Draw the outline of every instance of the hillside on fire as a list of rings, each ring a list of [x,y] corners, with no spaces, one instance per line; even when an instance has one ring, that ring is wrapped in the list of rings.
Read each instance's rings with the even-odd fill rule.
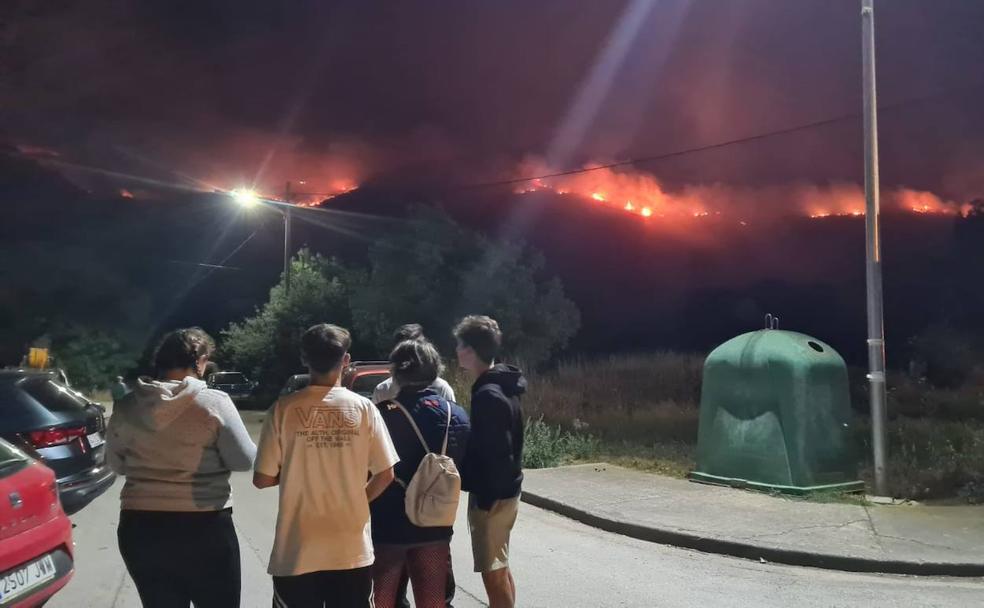
[[[578,192],[575,185],[519,189],[514,185],[455,191],[370,184],[315,204],[332,213],[297,210],[292,216],[295,247],[337,258],[354,267],[366,266],[372,244],[406,235],[408,216],[417,208],[438,209],[456,222],[494,242],[524,242],[543,257],[542,277],[557,276],[582,317],[579,327],[556,355],[662,350],[703,351],[735,334],[759,327],[766,312],[781,316],[783,326],[823,337],[854,363],[863,363],[864,346],[855,339],[864,330],[864,218],[850,212],[860,195],[856,187],[826,186],[764,190],[734,192],[722,187],[678,195],[654,189],[655,180],[641,172],[612,173],[614,186],[596,178]],[[193,322],[215,332],[253,312],[281,272],[282,222],[280,214],[259,209],[246,214],[224,194],[183,192],[165,188],[146,188],[136,196],[81,190],[35,160],[9,154],[3,158],[8,218],[2,229],[5,254],[4,278],[5,362],[15,363],[24,342],[45,333],[44,324],[97,323],[141,344],[160,327]],[[971,341],[984,340],[984,322],[977,312],[984,304],[984,287],[976,261],[984,252],[984,219],[979,202],[948,203],[924,196],[898,195],[912,204],[890,203],[885,210],[886,308],[893,365],[905,368],[912,355],[912,339],[933,325],[960,326]],[[629,197],[656,210],[648,216],[626,210],[624,200],[609,204],[616,196]]]

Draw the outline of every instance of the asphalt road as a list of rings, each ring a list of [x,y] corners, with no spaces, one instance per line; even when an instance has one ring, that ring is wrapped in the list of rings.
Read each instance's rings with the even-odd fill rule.
[[[520,606],[527,607],[777,607],[967,607],[984,605],[984,580],[944,579],[857,574],[773,565],[666,547],[597,530],[523,503],[513,539],[512,558]],[[94,608],[139,607],[139,599],[119,556],[115,536],[120,483],[74,517],[77,550],[76,578],[48,604],[53,608]],[[243,607],[270,607],[271,587],[265,568],[271,547],[277,500],[276,490],[258,491],[252,488],[247,474],[234,474],[234,517],[239,533],[243,559]],[[457,530],[452,548],[458,585],[457,608],[486,606],[480,577],[471,572],[467,529]],[[245,415],[252,432],[256,433],[258,414]]]

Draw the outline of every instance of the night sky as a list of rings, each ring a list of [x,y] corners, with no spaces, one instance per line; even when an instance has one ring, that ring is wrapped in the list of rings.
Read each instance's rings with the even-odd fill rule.
[[[327,2],[320,1],[118,0],[7,0],[0,9],[1,134],[9,142],[52,149],[66,162],[177,183],[230,187],[244,181],[279,190],[286,179],[307,180],[312,188],[332,191],[339,183],[426,176],[443,184],[515,177],[518,161],[537,154],[557,168],[658,154],[856,112],[860,109],[860,3],[854,0],[605,1]],[[984,61],[984,4],[975,0],[897,0],[877,2],[879,96],[882,106],[921,98],[882,115],[882,175],[885,186],[907,186],[963,201],[984,191],[984,111],[984,79],[979,70]],[[723,183],[756,186],[794,182],[861,181],[861,138],[858,121],[846,120],[834,125],[644,167],[668,184]]]

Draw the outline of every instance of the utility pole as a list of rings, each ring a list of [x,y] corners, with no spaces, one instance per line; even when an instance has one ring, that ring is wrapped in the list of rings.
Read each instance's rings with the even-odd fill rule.
[[[866,218],[866,270],[869,379],[875,487],[876,494],[883,496],[887,495],[886,462],[886,420],[887,416],[882,274],[880,230],[879,169],[878,156],[874,21],[874,0],[862,0],[863,106]]]
[[[291,199],[291,182],[287,181],[285,186],[284,201],[286,203],[282,208],[284,215],[284,262],[285,294],[289,296],[291,283],[291,257],[292,253],[291,248],[291,214],[292,210]]]

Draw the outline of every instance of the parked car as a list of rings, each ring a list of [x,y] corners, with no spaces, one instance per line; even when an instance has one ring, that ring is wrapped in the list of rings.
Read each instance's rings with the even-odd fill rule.
[[[295,374],[289,378],[280,392],[281,396],[290,394],[304,388],[310,384],[310,378],[309,374]]]
[[[341,385],[367,398],[371,398],[376,386],[390,376],[390,363],[383,361],[358,361],[352,363],[343,371]],[[310,382],[310,374],[295,374],[288,379],[281,391],[280,395],[286,395],[307,387]]]
[[[42,370],[20,369],[16,370],[0,370],[0,436],[43,462],[55,472],[62,506],[69,515],[76,512],[107,490],[114,482],[116,476],[105,463],[105,420],[103,408],[60,382],[57,374]]]
[[[0,440],[0,606],[7,608],[25,608],[39,606],[67,584],[74,573],[72,527],[59,502],[58,485],[52,470],[6,441]]]
[[[343,372],[341,385],[365,397],[370,398],[378,384],[390,376],[390,364],[386,361],[359,361],[351,363],[347,369]]]
[[[249,380],[243,373],[234,371],[226,371],[212,374],[207,377],[207,384],[209,388],[220,390],[228,394],[234,402],[239,402],[248,400],[252,395],[257,386],[257,383]]]

